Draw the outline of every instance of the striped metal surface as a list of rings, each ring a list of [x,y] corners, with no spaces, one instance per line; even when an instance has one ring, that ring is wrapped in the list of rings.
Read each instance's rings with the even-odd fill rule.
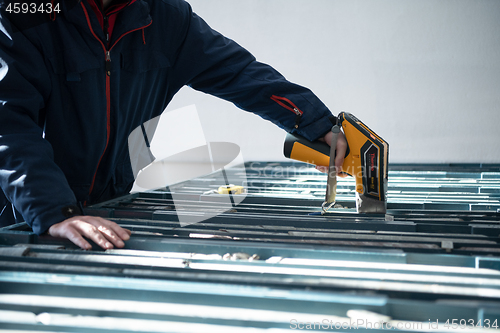
[[[494,332],[500,324],[500,165],[390,165],[387,215],[358,215],[354,208],[354,181],[341,178],[338,186],[340,207],[325,215],[319,215],[327,178],[307,165],[295,163],[249,163],[162,189],[135,194],[88,208],[87,213],[106,217],[134,231],[125,249],[80,251],[66,241],[32,234],[24,223],[0,230],[0,331],[129,332],[278,332],[296,330],[337,332],[362,329],[372,331],[447,332],[451,331]],[[241,198],[213,193],[229,179],[236,185],[243,185],[248,192]],[[197,223],[180,224],[184,217],[192,217]]]

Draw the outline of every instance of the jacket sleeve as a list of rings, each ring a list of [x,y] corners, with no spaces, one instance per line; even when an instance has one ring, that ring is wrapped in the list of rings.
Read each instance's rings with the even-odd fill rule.
[[[34,232],[40,234],[44,232],[53,224],[63,221],[65,217],[63,210],[67,206],[76,205],[76,199],[59,167],[54,163],[52,147],[43,137],[43,112],[45,103],[50,93],[51,86],[46,67],[37,48],[26,39],[21,32],[15,31],[6,17],[0,14],[0,185],[6,197],[22,215],[24,219],[32,228]]]
[[[253,112],[265,119],[269,120],[289,132],[296,132],[311,140],[319,138],[331,129],[332,123],[329,118],[333,116],[328,109],[309,89],[287,81],[283,76],[270,66],[259,62],[246,50],[235,42],[223,36],[209,27],[206,23],[189,8],[186,15],[187,27],[183,43],[177,58],[177,67],[186,70],[181,75],[185,76],[187,83],[193,88],[229,101],[244,110]]]

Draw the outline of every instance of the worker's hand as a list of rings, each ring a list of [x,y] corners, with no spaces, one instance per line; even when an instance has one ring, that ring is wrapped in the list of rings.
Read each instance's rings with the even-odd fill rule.
[[[347,142],[343,132],[341,130],[338,135],[336,148],[335,167],[337,172],[337,176],[344,177],[347,176],[342,173],[342,167],[344,160],[345,154],[347,150]],[[325,142],[329,145],[331,144],[333,134],[330,130],[324,137],[319,139],[320,141]],[[329,166],[316,166],[316,169],[322,172],[328,173]]]
[[[104,249],[110,249],[115,246],[119,248],[124,247],[124,242],[130,238],[131,232],[130,230],[121,228],[119,225],[113,222],[99,217],[89,216],[76,216],[67,219],[62,222],[52,225],[48,230],[48,234],[54,237],[66,238],[83,249],[89,250],[93,247],[83,238],[85,237],[90,239]]]

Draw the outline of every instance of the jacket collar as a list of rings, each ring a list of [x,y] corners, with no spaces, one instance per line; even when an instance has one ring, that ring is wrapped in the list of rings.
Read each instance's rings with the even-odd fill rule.
[[[116,20],[111,41],[111,44],[113,44],[123,35],[131,31],[143,28],[151,24],[152,20],[150,13],[150,9],[149,5],[146,1],[142,0],[136,0],[121,10]]]
[[[105,37],[97,18],[86,0],[64,0],[61,5],[61,10],[67,20],[74,24],[81,31],[93,38],[93,33],[104,43]],[[129,32],[143,28],[151,24],[152,20],[150,14],[150,8],[148,3],[144,0],[137,0],[132,3],[123,9],[116,21],[112,38],[110,45],[113,45],[116,41]]]

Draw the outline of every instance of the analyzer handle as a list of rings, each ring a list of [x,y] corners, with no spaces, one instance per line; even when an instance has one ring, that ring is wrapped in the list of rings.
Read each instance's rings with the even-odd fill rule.
[[[328,167],[329,163],[330,146],[323,142],[317,141],[312,142],[297,134],[288,133],[285,139],[284,148],[284,156],[296,160],[316,165]]]

